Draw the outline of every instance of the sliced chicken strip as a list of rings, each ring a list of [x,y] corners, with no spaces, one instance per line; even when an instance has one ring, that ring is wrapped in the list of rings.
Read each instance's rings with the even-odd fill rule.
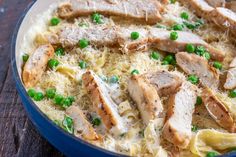
[[[86,71],[88,72],[84,73],[82,77],[83,83],[88,93],[98,115],[101,117],[102,121],[107,129],[107,130],[111,130],[114,134],[119,135],[127,131],[123,120],[118,113],[117,105],[112,99],[108,89],[107,88],[105,84],[95,73],[91,71]]]
[[[198,36],[194,34],[187,32],[181,32],[183,31],[178,32],[178,39],[173,41],[173,40],[170,39],[170,31],[165,30],[161,29],[151,28],[150,31],[150,40],[149,42],[153,44],[153,46],[160,50],[175,53],[185,51],[187,43],[188,44],[192,44],[196,46],[203,46],[208,50],[211,55],[212,58],[218,60],[222,61],[224,58],[225,54],[224,52],[217,49],[216,49],[207,43]]]
[[[70,25],[66,25],[66,26],[62,28],[62,29],[59,33],[59,38],[58,42],[60,43],[65,47],[72,47],[77,45],[79,41],[79,40],[84,39],[88,40],[90,43],[91,44],[95,44],[98,46],[108,46],[112,47],[113,46],[117,46],[118,43],[117,38],[117,28],[112,26],[108,27],[109,26],[95,26],[87,28]]]
[[[212,12],[210,17],[213,21],[214,23],[220,27],[225,30],[226,29],[230,30],[231,33],[235,35],[236,35],[236,13],[226,8],[218,7],[220,8],[217,8],[213,11]]]
[[[191,131],[192,115],[194,111],[194,107],[196,102],[197,94],[197,89],[195,86],[188,82],[184,82],[177,93],[175,95],[171,95],[168,102],[168,108],[166,122],[163,128],[163,134],[162,132],[163,137],[176,146],[180,147],[181,148],[186,148],[188,145],[190,141],[191,137]]]
[[[234,12],[236,12],[236,1],[229,1],[231,2],[226,2],[226,8],[227,8],[233,11]]]
[[[180,52],[176,54],[176,58],[177,64],[182,70],[188,74],[190,74],[198,76],[203,86],[205,86],[216,89],[218,87],[219,83],[219,75],[215,68],[214,68],[208,64],[208,61],[202,57],[195,54],[191,54],[184,52]]]
[[[47,45],[42,45],[37,48],[29,58],[27,62],[25,63],[22,74],[22,78],[24,83],[27,88],[33,87],[41,78],[47,66],[48,60],[52,58],[54,54],[54,48],[49,44],[45,44]]]
[[[137,105],[139,110],[141,114],[141,116],[145,124],[148,125],[149,121],[159,117],[158,116],[163,110],[162,104],[157,92],[154,86],[152,86],[148,80],[144,77],[138,76],[135,75],[130,78],[128,82],[128,90],[131,97]]]
[[[66,3],[59,7],[58,12],[59,16],[66,19],[81,16],[85,16],[93,14],[94,12],[103,14],[104,15],[118,16],[123,18],[132,19],[152,24],[155,24],[156,22],[161,20],[161,14],[164,10],[164,8],[162,4],[158,1],[154,0],[120,0],[112,1],[112,2],[108,0],[71,0],[70,3]]]
[[[227,89],[232,89],[236,88],[236,58],[234,58],[230,64],[229,68],[230,66],[230,68],[227,73],[227,76],[226,81],[224,85],[224,88]]]
[[[184,0],[180,0],[180,2],[190,6],[196,13],[199,16],[204,17],[208,19],[209,15],[211,12],[212,11],[214,10],[214,7],[210,6],[207,2],[206,0],[187,0],[189,1]]]
[[[145,74],[145,75],[150,82],[150,83],[154,85],[157,91],[159,96],[167,96],[173,94],[175,94],[178,90],[178,89],[181,85],[183,81],[180,77],[173,73],[166,70],[161,70],[153,73],[149,73]]]
[[[72,106],[66,109],[66,114],[70,116],[73,119],[75,131],[80,134],[86,139],[91,140],[97,140],[99,137],[92,126],[87,120],[84,114],[80,109],[81,108],[74,106]]]
[[[209,113],[214,120],[222,127],[230,132],[235,132],[236,130],[236,126],[231,115],[230,114],[228,110],[224,105],[214,94],[212,90],[206,87],[202,92],[202,98],[205,105]]]
[[[211,6],[215,8],[218,7],[225,7],[225,2],[226,4],[225,0],[206,0],[207,3]]]
[[[62,29],[58,34],[59,38],[58,42],[61,43],[65,47],[70,47],[74,46],[78,44],[79,40],[84,39],[89,40],[91,44],[98,46],[108,46],[112,47],[116,46],[120,47],[123,52],[133,52],[146,50],[146,48],[151,46],[161,50],[173,53],[176,53],[181,51],[185,51],[187,44],[192,44],[196,46],[204,46],[210,53],[212,58],[218,60],[222,61],[224,59],[225,53],[213,47],[207,43],[198,36],[188,32],[178,32],[178,39],[174,41],[170,39],[170,35],[171,31],[161,29],[157,28],[139,28],[132,26],[125,28],[121,27],[121,28],[114,26],[96,26],[88,28],[77,27],[69,25],[62,28]],[[131,40],[131,32],[139,32],[139,38],[135,40]]]

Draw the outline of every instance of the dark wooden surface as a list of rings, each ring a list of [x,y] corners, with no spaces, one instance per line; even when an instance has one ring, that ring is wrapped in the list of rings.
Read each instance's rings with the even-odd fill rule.
[[[13,79],[12,72],[10,64],[10,55],[11,37],[16,24],[19,18],[22,14],[24,10],[33,0],[0,0],[0,157],[29,157],[59,157],[64,156],[52,146],[43,138],[39,134],[34,128],[34,127],[28,118],[15,88],[15,83]]]

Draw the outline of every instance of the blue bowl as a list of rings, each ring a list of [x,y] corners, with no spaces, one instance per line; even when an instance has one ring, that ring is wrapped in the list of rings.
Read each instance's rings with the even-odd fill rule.
[[[85,141],[65,132],[61,128],[56,125],[44,114],[41,111],[32,100],[28,96],[27,92],[24,87],[20,75],[20,68],[18,60],[16,60],[20,58],[16,51],[17,39],[19,37],[19,33],[22,37],[22,33],[20,33],[22,25],[25,21],[25,20],[30,18],[32,12],[37,12],[38,15],[41,10],[42,6],[36,6],[45,3],[50,3],[44,0],[39,0],[34,2],[28,6],[19,20],[16,26],[15,30],[13,34],[11,46],[11,60],[14,78],[16,82],[16,87],[21,98],[25,109],[30,119],[41,135],[45,138],[55,147],[59,150],[65,155],[70,157],[81,156],[91,157],[95,156],[99,157],[114,156],[124,156],[93,145]],[[236,157],[236,153],[227,153],[229,154],[222,155],[222,157]]]

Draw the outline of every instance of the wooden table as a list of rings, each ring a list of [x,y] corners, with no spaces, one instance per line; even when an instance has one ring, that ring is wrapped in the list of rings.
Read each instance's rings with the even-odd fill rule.
[[[63,155],[51,145],[43,138],[39,134],[34,127],[28,118],[21,102],[21,100],[15,88],[15,83],[13,79],[11,67],[10,62],[10,55],[11,37],[14,29],[19,18],[25,9],[34,0],[0,0],[0,157],[12,157],[16,156],[23,157],[62,157]]]

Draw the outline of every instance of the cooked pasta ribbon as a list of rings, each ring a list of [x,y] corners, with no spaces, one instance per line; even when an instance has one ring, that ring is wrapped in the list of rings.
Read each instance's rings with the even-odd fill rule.
[[[190,146],[190,149],[192,153],[197,155],[201,157],[205,157],[207,153],[207,152],[212,151],[218,152],[220,154],[218,151],[221,151],[236,147],[236,133],[226,133],[222,132],[212,129],[204,129],[202,130],[201,130],[192,138]]]
[[[161,118],[159,119],[157,119],[150,121],[148,125],[144,131],[144,137],[146,145],[146,146],[148,150],[153,156],[158,157],[166,157],[168,156],[166,150],[161,147],[160,144],[160,131],[163,126],[163,119]]]
[[[58,72],[68,77],[73,80],[75,80],[76,79],[75,74],[76,76],[76,71],[72,68],[71,67],[62,65],[63,66],[58,66],[56,70]]]

